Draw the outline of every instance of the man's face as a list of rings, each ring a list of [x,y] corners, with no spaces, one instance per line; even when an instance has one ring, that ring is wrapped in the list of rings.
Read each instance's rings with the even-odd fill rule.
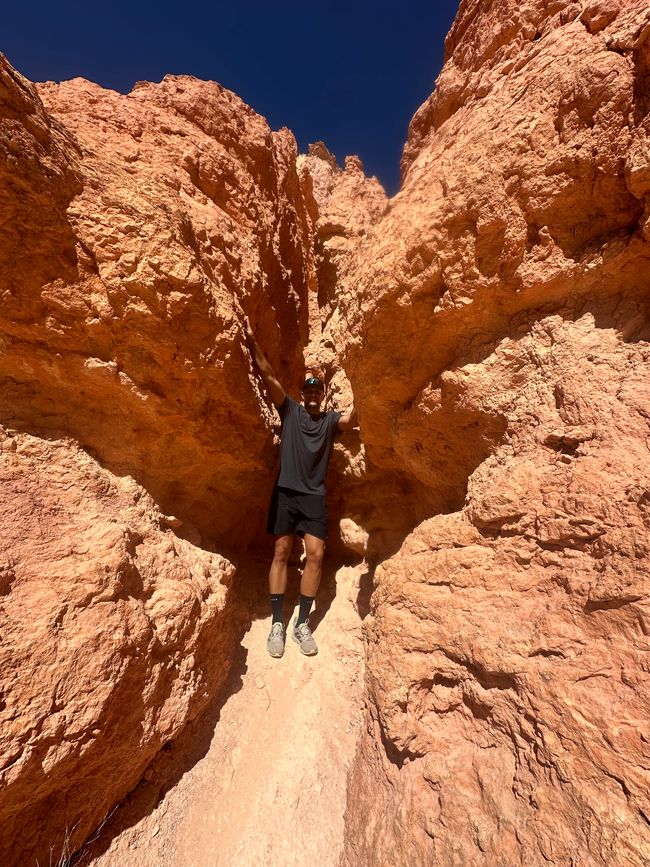
[[[319,411],[324,398],[324,393],[320,388],[310,386],[303,390],[302,394],[305,407],[310,411]]]

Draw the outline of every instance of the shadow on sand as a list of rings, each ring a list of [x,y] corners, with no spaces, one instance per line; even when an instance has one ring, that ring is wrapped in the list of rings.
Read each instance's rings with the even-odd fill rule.
[[[139,783],[115,808],[94,834],[70,860],[70,867],[86,867],[109,849],[114,839],[149,815],[189,771],[207,754],[223,709],[229,699],[241,690],[244,676],[248,669],[247,661],[248,651],[240,642],[235,647],[231,670],[225,683],[219,693],[197,719],[187,724],[178,737],[164,745],[145,771]],[[241,583],[235,594],[234,604],[248,612],[241,639],[254,620],[267,618],[270,614],[267,584],[269,557],[239,564],[238,570]],[[336,573],[341,564],[336,557],[329,555],[325,560],[316,606],[310,617],[310,625],[314,632],[327,613],[336,595]],[[289,565],[289,577],[285,602],[285,624],[298,606],[300,592],[300,558],[297,550]]]
[[[247,650],[240,643],[236,647],[230,674],[219,694],[197,719],[187,724],[178,737],[164,745],[146,770],[141,780],[127,797],[121,801],[92,837],[70,860],[71,867],[87,867],[96,858],[108,850],[113,839],[151,813],[167,794],[207,753],[223,708],[227,701],[242,688],[243,676],[247,670]]]

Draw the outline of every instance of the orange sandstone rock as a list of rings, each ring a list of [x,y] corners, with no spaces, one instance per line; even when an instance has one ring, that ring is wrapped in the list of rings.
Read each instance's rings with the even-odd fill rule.
[[[0,860],[5,864],[47,863],[50,850],[57,862],[67,843],[73,852],[133,787],[156,752],[198,714],[225,681],[242,617],[227,595],[236,569],[227,559],[191,544],[174,533],[175,519],[161,513],[148,493],[129,476],[115,477],[69,439],[45,439],[0,428],[0,671]]]
[[[32,86],[3,62],[0,68],[0,190],[7,228],[0,243],[0,420],[5,426],[0,474],[4,502],[0,598],[6,633],[0,718],[3,845],[35,857],[49,850],[70,822],[78,843],[137,779],[147,761],[219,687],[227,669],[234,627],[223,623],[234,566],[211,550],[233,552],[259,537],[272,467],[272,422],[242,342],[241,317],[249,314],[283,383],[295,389],[306,366],[330,379],[329,401],[360,409],[361,433],[336,447],[332,508],[344,547],[369,561],[357,605],[366,617],[368,716],[348,792],[346,862],[351,865],[611,863],[646,864],[650,847],[648,789],[648,685],[649,312],[648,305],[650,15],[643,0],[547,3],[464,0],[447,41],[447,59],[434,93],[415,115],[404,152],[402,190],[391,201],[352,157],[342,170],[321,143],[299,158],[290,131],[275,132],[238,98],[218,85],[176,75],[121,95],[82,81]]]
[[[0,194],[6,225],[0,244],[0,418],[3,447],[0,469],[0,607],[3,676],[0,691],[0,848],[3,864],[40,860],[78,846],[137,781],[153,755],[214,697],[227,675],[242,617],[236,596],[225,594],[234,579],[235,565],[212,551],[230,552],[240,562],[243,548],[261,540],[274,463],[274,418],[242,338],[243,316],[248,315],[282,382],[296,395],[306,364],[333,365],[333,352],[303,350],[321,339],[319,323],[332,301],[318,290],[325,240],[314,243],[332,201],[367,192],[342,229],[351,244],[385,208],[384,192],[350,159],[344,171],[332,166],[325,191],[318,186],[319,157],[298,165],[295,139],[287,129],[276,132],[236,96],[215,83],[168,75],[159,85],[140,83],[126,96],[82,80],[31,85],[0,56]],[[353,465],[357,484],[364,468],[341,448],[338,459],[340,472]],[[330,393],[352,403],[344,377]]]
[[[74,850],[138,780],[149,760],[217,693],[228,672],[242,620],[238,605],[227,593],[235,567],[213,550],[234,551],[260,537],[273,468],[271,418],[241,336],[244,311],[264,337],[264,347],[289,387],[301,378],[308,323],[307,290],[313,269],[312,230],[296,172],[296,143],[287,129],[276,133],[233,94],[215,84],[171,76],[159,85],[139,85],[126,97],[81,80],[33,87],[2,59],[0,63],[0,193],[6,226],[0,241],[0,423],[16,432],[4,440],[0,469],[0,603],[2,670],[0,714],[0,861],[9,864],[59,857],[67,832]]]
[[[219,84],[168,76],[160,85],[140,84],[127,97],[82,80],[38,86],[38,92],[5,64],[2,75],[6,91],[4,196],[9,200],[12,230],[2,241],[0,328],[2,332],[0,416],[15,428],[71,434],[114,472],[132,474],[168,510],[208,536],[235,546],[258,536],[267,492],[258,479],[273,466],[268,446],[271,412],[260,422],[260,398],[242,337],[243,311],[266,337],[264,346],[285,382],[299,382],[308,323],[307,286],[313,269],[310,225],[296,174],[296,142],[286,129],[273,134],[264,120]],[[246,501],[248,520],[244,522],[237,504]]]
[[[647,146],[650,13],[645,2],[577,4],[465,2],[447,39],[447,60],[434,92],[412,121],[403,163],[404,183],[386,215],[370,229],[343,270],[338,299],[342,316],[333,338],[347,344],[343,357],[360,415],[368,465],[422,486],[429,515],[404,540],[399,552],[378,566],[368,625],[368,726],[350,782],[347,815],[348,865],[646,863],[650,852],[648,784],[648,539],[650,368]],[[397,503],[383,525],[404,520]]]
[[[348,838],[351,864],[476,863],[540,864],[549,857],[564,862],[643,864],[649,851],[646,729],[650,694],[644,671],[648,645],[648,500],[650,488],[647,437],[649,347],[621,341],[613,329],[599,329],[591,312],[574,321],[555,314],[531,324],[530,334],[502,341],[482,364],[462,366],[455,377],[463,382],[463,401],[506,411],[510,420],[506,441],[470,476],[465,510],[428,519],[409,535],[397,555],[380,565],[367,624],[370,709],[368,734],[361,748],[348,792]]]

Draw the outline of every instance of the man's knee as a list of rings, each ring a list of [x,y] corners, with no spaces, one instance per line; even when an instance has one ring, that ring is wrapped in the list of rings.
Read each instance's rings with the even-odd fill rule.
[[[314,543],[306,545],[305,553],[307,562],[315,566],[320,566],[323,560],[325,549],[324,543]]]
[[[284,563],[288,561],[292,548],[292,537],[282,537],[275,540],[274,555],[273,559],[277,562]]]

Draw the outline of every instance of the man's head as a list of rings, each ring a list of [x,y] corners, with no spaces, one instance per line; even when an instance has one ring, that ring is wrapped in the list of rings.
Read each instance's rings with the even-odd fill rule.
[[[305,407],[309,412],[319,412],[325,393],[324,383],[318,377],[310,376],[304,382],[302,390],[302,395]]]

